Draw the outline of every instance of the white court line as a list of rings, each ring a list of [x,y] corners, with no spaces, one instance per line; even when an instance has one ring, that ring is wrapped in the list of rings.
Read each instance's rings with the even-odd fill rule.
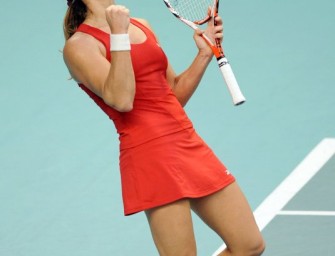
[[[314,148],[292,172],[286,179],[282,181],[279,185],[259,206],[254,212],[255,219],[260,230],[263,230],[278,213],[294,196],[323,166],[335,153],[335,139],[331,138],[325,138]],[[216,250],[212,256],[215,256],[223,250],[226,246],[224,244]]]
[[[304,216],[335,216],[335,211],[280,211],[276,214],[279,215],[284,215],[299,216],[297,215]]]
[[[297,192],[301,190],[304,185],[312,178],[335,153],[335,139],[328,138],[321,141],[305,158],[292,172],[261,204],[254,212],[255,217],[260,230],[263,230],[265,227],[275,216],[294,196]]]

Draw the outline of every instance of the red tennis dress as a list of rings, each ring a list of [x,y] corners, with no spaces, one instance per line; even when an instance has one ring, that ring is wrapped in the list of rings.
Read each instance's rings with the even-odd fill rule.
[[[82,84],[79,85],[109,117],[113,122],[119,135],[120,145],[120,166],[124,214],[128,215],[175,201],[182,198],[196,198],[211,194],[223,188],[234,181],[234,178],[206,144],[196,133],[191,122],[168,84],[166,79],[167,59],[151,31],[138,21],[131,19],[131,23],[141,29],[146,35],[145,42],[131,45],[131,56],[136,82],[136,93],[132,112],[119,112],[105,104],[103,100]],[[110,61],[110,36],[103,31],[83,23],[77,30],[89,34],[104,44],[107,54],[106,58]]]

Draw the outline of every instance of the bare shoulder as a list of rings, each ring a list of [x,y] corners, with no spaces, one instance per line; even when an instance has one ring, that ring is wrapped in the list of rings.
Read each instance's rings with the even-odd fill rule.
[[[71,38],[67,40],[64,46],[63,51],[63,58],[66,65],[72,77],[77,81],[83,81],[82,75],[82,71],[88,69],[91,64],[91,60],[95,59],[100,56],[101,56],[101,52],[98,45],[96,40],[91,36],[87,34],[83,33],[75,33]]]
[[[151,26],[147,20],[140,18],[132,18],[135,20],[139,22],[145,26],[152,32],[155,37],[157,42],[159,42],[159,40],[156,34]]]
[[[141,23],[147,27],[151,29],[149,30],[152,30],[152,28],[148,21],[142,18],[132,18],[135,20]]]
[[[63,50],[63,54],[65,61],[70,61],[74,58],[80,57],[82,55],[86,55],[88,52],[97,50],[99,52],[99,48],[94,38],[86,34],[82,33],[75,33],[71,38],[67,40],[64,46]]]

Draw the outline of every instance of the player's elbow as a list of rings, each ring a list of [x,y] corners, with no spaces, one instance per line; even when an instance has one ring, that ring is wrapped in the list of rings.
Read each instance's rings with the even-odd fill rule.
[[[122,88],[118,87],[114,88],[105,84],[101,93],[103,99],[105,103],[111,107],[119,112],[128,112],[132,110],[135,96],[135,83],[133,82],[131,83],[124,83],[122,84]]]
[[[133,107],[133,103],[131,102],[128,103],[115,105],[114,104],[114,109],[118,111],[119,112],[128,112],[132,111]]]
[[[116,99],[112,97],[105,96],[103,99],[106,104],[119,112],[130,112],[133,108],[133,99],[130,97],[120,97]]]

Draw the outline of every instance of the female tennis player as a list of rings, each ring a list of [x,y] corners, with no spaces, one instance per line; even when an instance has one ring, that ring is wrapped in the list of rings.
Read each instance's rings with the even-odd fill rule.
[[[223,239],[227,247],[220,255],[261,255],[264,249],[264,243],[248,203],[233,176],[198,135],[183,108],[196,89],[213,55],[211,50],[203,40],[200,34],[204,33],[212,39],[223,39],[223,27],[221,18],[216,16],[217,26],[209,25],[205,31],[195,31],[194,38],[198,51],[191,65],[182,74],[175,74],[148,23],[144,19],[131,18],[129,11],[126,7],[114,4],[114,0],[68,0],[68,8],[64,22],[64,29],[66,41],[64,48],[64,59],[71,75],[78,84],[113,121],[120,138],[120,167],[124,208],[124,214],[129,215],[144,211],[147,217],[155,244],[160,255],[165,256],[189,256],[196,255],[196,245],[191,216],[191,209],[215,232]]]

